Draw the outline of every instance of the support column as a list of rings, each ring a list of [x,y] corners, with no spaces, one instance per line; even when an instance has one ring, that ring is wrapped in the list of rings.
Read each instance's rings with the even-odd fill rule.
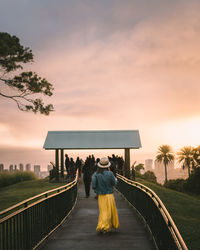
[[[59,181],[59,149],[56,149],[55,152],[55,160],[56,174],[56,180]]]
[[[60,161],[61,165],[61,170],[60,177],[63,178],[64,178],[64,151],[62,148],[60,151],[60,159],[61,163]]]
[[[129,179],[130,179],[130,149],[129,148],[125,148],[125,177]]]

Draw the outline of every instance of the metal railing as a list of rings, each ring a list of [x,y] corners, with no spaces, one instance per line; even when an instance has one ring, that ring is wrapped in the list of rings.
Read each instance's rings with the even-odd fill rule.
[[[77,172],[75,180],[71,182],[64,186],[48,191],[19,203],[5,210],[0,212],[1,219],[0,220],[0,250],[25,250],[34,249],[38,246],[63,222],[73,209],[76,203],[77,199],[77,188],[78,172]]]
[[[156,194],[149,188],[145,186],[140,183],[130,180],[118,174],[117,173],[118,182],[117,189],[128,201],[137,211],[143,219],[147,225],[154,239],[155,244],[157,249],[166,250],[181,249],[186,250],[188,249],[177,228],[169,213],[162,202]]]

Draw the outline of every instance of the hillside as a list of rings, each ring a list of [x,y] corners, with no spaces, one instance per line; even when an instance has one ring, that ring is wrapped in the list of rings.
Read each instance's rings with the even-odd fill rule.
[[[31,197],[46,191],[59,187],[66,184],[67,183],[49,183],[49,181],[44,179],[43,179],[38,180],[24,181],[15,184],[0,188],[0,211],[1,211],[13,205]]]
[[[184,240],[189,249],[193,249],[195,250],[200,249],[200,236],[199,238],[200,232],[200,196],[195,196],[179,192],[169,189],[163,187],[146,181],[142,179],[137,179],[136,181],[141,183],[147,186],[153,190],[159,197],[162,201],[169,212],[176,225]]]

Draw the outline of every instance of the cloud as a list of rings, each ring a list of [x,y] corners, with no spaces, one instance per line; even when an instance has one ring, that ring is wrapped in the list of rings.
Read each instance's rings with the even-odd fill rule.
[[[72,47],[60,47],[60,43],[54,45],[54,49],[49,53],[49,49],[41,55],[41,65],[39,65],[40,70],[50,77],[55,84],[56,88],[57,102],[62,104],[65,102],[74,103],[74,108],[84,106],[84,103],[95,103],[98,111],[98,105],[102,108],[118,113],[126,108],[127,116],[131,115],[130,108],[133,110],[138,106],[140,111],[150,107],[150,112],[154,119],[160,119],[173,117],[177,115],[192,115],[198,113],[198,101],[197,97],[199,89],[198,80],[198,76],[200,60],[198,51],[199,49],[199,32],[194,28],[198,20],[198,10],[190,12],[187,8],[180,16],[161,20],[153,19],[141,22],[135,26],[131,32],[123,33],[118,32],[111,35],[103,40],[93,42],[87,46],[83,46],[77,42],[81,40],[81,34],[72,39],[74,42]],[[192,112],[190,107],[194,105]],[[135,115],[140,117],[139,112]]]
[[[72,129],[103,129],[140,128],[143,132],[147,147],[152,144],[153,138],[147,137],[151,132],[148,127],[167,122],[171,120],[185,118],[199,115],[200,100],[198,95],[200,90],[199,81],[200,53],[199,19],[200,4],[196,1],[136,1],[63,1],[39,1],[14,3],[14,1],[4,1],[4,14],[1,8],[0,22],[2,26],[10,32],[20,36],[24,45],[31,46],[35,55],[35,63],[30,67],[54,84],[55,90],[54,95],[47,100],[55,105],[56,111],[49,117],[36,116],[18,111],[14,103],[8,103],[4,100],[1,106],[1,128],[6,129],[2,133],[4,139],[9,138],[9,142],[33,145],[42,145],[47,130]],[[9,23],[5,14],[11,11]],[[13,4],[13,9],[9,7]]]

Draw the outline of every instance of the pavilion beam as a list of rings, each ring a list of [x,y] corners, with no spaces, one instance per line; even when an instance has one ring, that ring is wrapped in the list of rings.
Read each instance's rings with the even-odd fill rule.
[[[62,148],[60,151],[60,156],[61,166],[61,170],[60,177],[63,178],[64,178],[64,151]]]
[[[56,149],[55,152],[55,160],[56,174],[56,180],[59,181],[59,149]]]
[[[129,179],[130,179],[130,148],[125,148],[125,167],[124,165],[125,169],[124,168],[125,171],[125,177]]]

